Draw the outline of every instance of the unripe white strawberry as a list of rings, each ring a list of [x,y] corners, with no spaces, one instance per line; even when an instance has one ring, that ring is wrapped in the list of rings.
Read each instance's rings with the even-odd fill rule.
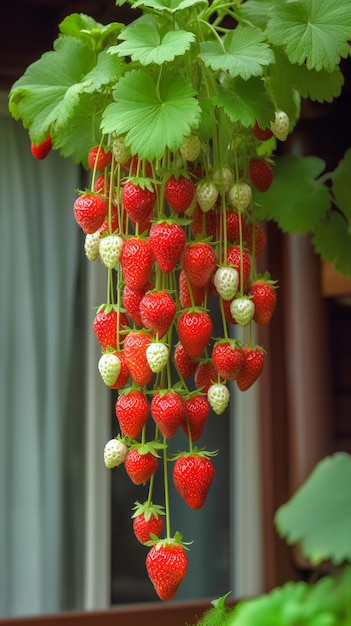
[[[161,342],[152,342],[147,346],[146,353],[146,357],[150,368],[154,373],[158,373],[162,371],[166,364],[168,360],[169,356],[169,349],[167,345]]]
[[[240,212],[245,211],[249,206],[252,200],[252,190],[250,186],[246,183],[242,181],[238,181],[233,184],[228,193],[228,200],[232,206]]]
[[[234,173],[228,166],[224,166],[219,168],[214,172],[212,177],[221,195],[227,193],[232,186],[234,182]]]
[[[275,111],[275,120],[271,123],[270,127],[274,135],[278,140],[283,141],[287,139],[289,132],[289,127],[290,123],[288,115],[283,111]]]
[[[124,462],[128,451],[126,444],[120,440],[115,438],[107,442],[104,449],[104,460],[105,466],[109,469],[116,467]]]
[[[99,245],[101,236],[99,230],[94,233],[85,235],[85,239],[84,248],[87,259],[92,262],[96,260],[99,256]]]
[[[254,315],[255,308],[254,303],[250,298],[243,296],[234,299],[230,305],[230,312],[232,316],[235,320],[240,326],[247,326],[251,321]]]
[[[112,146],[112,150],[114,157],[117,162],[122,164],[127,162],[131,156],[130,148],[125,145],[125,139],[122,135],[113,140]]]
[[[100,358],[98,364],[98,368],[101,376],[106,385],[110,387],[115,383],[120,373],[121,368],[121,364],[120,360],[116,354],[110,353],[104,353]]]
[[[192,134],[187,137],[185,137],[182,144],[180,148],[180,154],[186,161],[193,162],[199,157],[201,150],[201,143],[199,138],[196,134]]]
[[[231,300],[234,296],[237,290],[239,282],[239,274],[236,268],[227,266],[225,267],[219,267],[216,271],[214,277],[214,284],[218,294],[224,300]]]
[[[115,234],[112,234],[101,237],[99,245],[99,251],[102,263],[109,269],[114,269],[117,265],[121,254],[123,243],[123,239],[119,235]]]
[[[199,205],[202,211],[206,213],[211,210],[214,206],[218,198],[219,193],[217,187],[213,181],[202,180],[197,186],[196,191],[196,198]]]
[[[223,383],[213,383],[209,388],[207,394],[208,401],[210,405],[214,412],[218,415],[222,414],[228,406],[230,398],[230,393],[228,387]]]

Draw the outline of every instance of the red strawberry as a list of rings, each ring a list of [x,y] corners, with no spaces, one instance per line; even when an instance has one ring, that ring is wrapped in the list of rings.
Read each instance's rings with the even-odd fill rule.
[[[174,300],[168,292],[164,291],[153,290],[146,293],[143,297],[140,303],[140,314],[143,325],[148,329],[149,329],[154,337],[158,336],[158,340],[165,336],[172,324],[176,314],[176,306]]]
[[[144,544],[152,539],[152,535],[159,537],[162,533],[164,525],[163,516],[164,514],[163,507],[148,502],[140,503],[138,501],[134,507],[134,514],[132,515],[133,523],[133,530],[136,537],[140,543]]]
[[[154,258],[149,239],[135,236],[127,238],[124,241],[120,258],[120,262],[123,278],[127,286],[134,290],[142,290],[148,282],[153,264]]]
[[[272,182],[274,177],[274,173],[271,164],[265,159],[251,159],[249,163],[249,178],[251,183],[258,191],[263,192],[267,191],[270,186]]]
[[[186,404],[186,418],[181,425],[186,436],[189,437],[189,428],[190,430],[191,438],[193,442],[198,440],[202,434],[210,412],[210,406],[206,395],[198,393],[193,393],[185,400]]]
[[[206,293],[208,290],[205,285],[199,287],[194,285],[188,280],[184,270],[181,270],[179,274],[179,302],[183,308],[188,308],[192,306],[201,306],[204,304]]]
[[[125,386],[129,378],[130,374],[129,369],[126,362],[123,350],[114,353],[118,356],[121,366],[120,372],[117,378],[117,379],[113,385],[111,385],[111,389],[119,389]]]
[[[139,485],[146,483],[155,473],[158,467],[158,459],[154,452],[150,451],[150,444],[139,445],[139,448],[131,448],[127,454],[124,463],[125,469],[129,477],[134,484]]]
[[[277,299],[275,282],[263,277],[257,279],[249,285],[246,294],[251,297],[255,307],[254,315],[253,318],[256,323],[261,326],[267,326],[270,322],[276,306]]]
[[[263,129],[261,128],[256,120],[255,124],[253,128],[253,133],[256,138],[261,141],[265,141],[269,139],[273,136],[273,133],[270,127],[265,128]]]
[[[118,334],[124,326],[128,326],[128,319],[124,312],[120,312],[111,306],[101,306],[93,319],[93,331],[103,350],[107,350],[108,348],[117,349],[117,342]]]
[[[154,587],[157,594],[161,600],[166,601],[171,599],[175,596],[180,584],[186,575],[188,563],[188,559],[184,548],[182,544],[174,539],[165,539],[158,542],[151,547],[146,558],[146,567],[148,575]]]
[[[257,257],[262,252],[265,246],[266,242],[266,236],[265,232],[260,224],[247,223],[244,228],[243,235],[243,241],[245,242],[246,248],[251,252],[249,253]]]
[[[213,330],[213,324],[210,316],[205,310],[200,307],[185,309],[179,316],[177,326],[177,330],[179,338],[185,349],[192,358],[198,358],[206,348],[211,338]]]
[[[238,243],[240,240],[240,221],[241,223],[241,231],[243,234],[244,226],[244,215],[234,210],[226,210],[226,220],[227,240],[231,243]]]
[[[244,354],[239,344],[234,340],[220,340],[215,343],[212,352],[212,359],[215,367],[218,373],[223,379],[230,380],[234,380],[241,370],[244,360]]]
[[[207,242],[200,241],[198,242],[191,242],[186,245],[183,251],[180,261],[183,269],[187,277],[190,281],[192,285],[199,287],[206,285],[212,277],[217,267],[217,258],[212,246]]]
[[[32,154],[37,160],[41,160],[45,159],[52,149],[52,139],[50,135],[48,135],[45,140],[38,144],[34,144],[34,142],[31,142],[31,150]]]
[[[177,491],[188,505],[191,509],[199,509],[204,505],[209,489],[214,478],[215,472],[214,467],[210,459],[200,452],[193,452],[180,455],[175,462],[173,470],[173,481]]]
[[[140,314],[140,303],[142,299],[146,292],[153,289],[153,285],[149,280],[142,290],[134,290],[129,287],[125,284],[122,295],[123,305],[132,321],[139,326],[143,326]]]
[[[197,205],[192,215],[192,219],[191,228],[193,237],[195,238],[198,236],[205,238],[211,238],[215,240],[217,239],[217,211],[212,209],[205,213],[202,211],[199,205]]]
[[[162,434],[167,438],[172,438],[175,434],[185,418],[186,407],[184,398],[176,391],[169,389],[156,392],[151,401],[151,414],[157,426]]]
[[[227,253],[226,265],[232,265],[236,268],[239,274],[239,280],[238,291],[242,290],[241,289],[241,267],[242,265],[243,286],[244,290],[246,286],[247,286],[251,270],[251,259],[249,254],[245,249],[241,249],[239,245],[233,245],[228,248]]]
[[[135,440],[140,434],[147,421],[150,411],[150,406],[146,394],[139,389],[131,388],[120,394],[115,405],[116,416],[123,434]]]
[[[75,200],[73,208],[74,216],[77,223],[82,229],[85,234],[91,234],[97,231],[103,223],[107,212],[107,204],[105,199],[97,194],[89,193],[84,193]]]
[[[152,178],[153,175],[152,166],[149,162],[145,161],[140,161],[139,157],[134,155],[127,162],[123,163],[124,169],[128,171],[131,176],[140,176],[142,173],[145,177]]]
[[[194,373],[197,367],[197,362],[192,359],[186,351],[183,345],[179,341],[175,348],[174,354],[173,356],[174,362],[180,374],[185,378],[191,377]]]
[[[196,370],[194,378],[195,386],[204,393],[208,393],[207,392],[210,386],[214,383],[218,382],[218,373],[213,363],[212,359],[207,359],[198,363]]]
[[[96,169],[96,171],[100,171],[109,165],[112,159],[112,152],[107,148],[100,146],[94,146],[89,150],[88,154],[88,158],[87,160],[89,169],[92,170]]]
[[[182,226],[171,220],[165,220],[160,222],[156,222],[151,226],[149,236],[152,250],[158,264],[162,272],[168,273],[174,270],[180,258],[186,242],[186,235]]]
[[[136,384],[142,386],[149,384],[153,377],[153,373],[148,363],[146,355],[146,350],[151,340],[149,335],[142,330],[138,331],[131,331],[125,336],[124,343],[124,354],[131,375]]]
[[[231,300],[222,300],[222,302],[225,318],[227,322],[231,324],[236,325],[237,323],[232,314],[231,309],[231,303],[233,302],[234,298]]]
[[[167,181],[165,185],[165,196],[170,208],[178,214],[183,214],[190,206],[194,198],[196,190],[196,187],[192,179],[188,178],[181,174],[177,177],[173,174]]]
[[[262,371],[264,364],[264,350],[259,346],[254,347],[248,346],[243,346],[244,358],[244,362],[241,370],[236,379],[237,386],[241,391],[245,391],[251,387],[258,378]]]
[[[133,222],[142,222],[149,216],[155,203],[156,197],[155,192],[152,187],[150,182],[145,179],[137,179],[138,182],[129,181],[123,186],[122,197],[122,202],[125,210]]]

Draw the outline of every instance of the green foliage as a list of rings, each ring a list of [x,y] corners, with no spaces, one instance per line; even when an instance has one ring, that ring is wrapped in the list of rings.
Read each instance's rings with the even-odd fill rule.
[[[301,549],[314,566],[324,561],[329,560],[338,566],[345,561],[351,561],[351,499],[350,495],[351,473],[351,457],[345,453],[339,453],[326,458],[318,464],[309,477],[289,502],[282,506],[276,514],[275,522],[280,535],[290,544],[300,543]]]
[[[350,54],[351,18],[349,0],[297,0],[286,2],[275,0],[238,0],[228,3],[222,0],[127,0],[131,7],[143,12],[129,25],[116,21],[104,26],[87,15],[75,13],[66,17],[59,26],[59,34],[52,49],[31,65],[13,86],[9,95],[9,109],[14,118],[22,121],[33,143],[40,143],[50,133],[54,149],[86,167],[88,149],[103,139],[105,134],[123,136],[132,153],[151,161],[160,159],[166,149],[176,154],[186,135],[196,131],[203,141],[221,145],[220,156],[223,163],[232,163],[236,158],[237,146],[244,141],[247,154],[273,156],[275,141],[258,146],[253,143],[250,132],[256,120],[263,127],[269,126],[277,109],[288,113],[291,132],[299,120],[301,100],[307,98],[320,102],[330,102],[340,95],[344,80],[340,65],[341,60]],[[347,182],[343,182],[349,158],[334,174],[328,187],[321,162],[310,158],[276,162],[274,186],[267,194],[257,194],[257,219],[273,219],[287,232],[311,233],[316,251],[326,260],[332,261],[341,272],[351,274],[349,217]],[[116,1],[116,19],[124,0]]]

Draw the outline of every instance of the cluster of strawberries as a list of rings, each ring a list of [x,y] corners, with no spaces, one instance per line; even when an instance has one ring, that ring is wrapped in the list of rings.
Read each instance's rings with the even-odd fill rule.
[[[133,484],[149,486],[148,499],[142,504],[137,501],[133,515],[133,529],[138,540],[149,547],[146,562],[147,571],[159,597],[164,600],[173,598],[186,573],[187,563],[186,547],[179,532],[171,537],[168,487],[166,483],[164,507],[152,502],[154,478],[160,462],[173,464],[172,480],[179,494],[193,510],[203,506],[215,473],[210,453],[193,445],[202,434],[212,409],[218,416],[228,408],[230,397],[228,381],[234,381],[241,392],[249,389],[262,373],[265,350],[252,342],[252,322],[262,326],[269,324],[276,305],[276,285],[269,277],[256,274],[256,259],[265,246],[265,232],[254,216],[252,188],[265,192],[274,180],[271,161],[255,152],[243,160],[236,154],[236,167],[211,163],[210,153],[195,133],[185,138],[178,154],[167,153],[159,163],[148,163],[131,155],[122,137],[113,137],[108,145],[93,146],[88,154],[88,165],[92,172],[92,188],[80,193],[73,206],[75,220],[85,233],[85,254],[90,261],[100,260],[107,270],[108,301],[99,307],[93,321],[93,329],[103,351],[97,367],[105,384],[118,392],[115,408],[120,433],[105,445],[104,458],[107,468],[123,465]],[[277,112],[275,126],[262,130],[256,125],[250,132],[250,145],[256,147],[274,135],[283,141],[289,132],[289,122],[284,112]],[[187,450],[170,457],[169,442],[180,428],[187,439]],[[222,338],[213,338],[212,306],[218,307],[223,329]],[[232,338],[231,326],[246,328],[247,342]],[[166,516],[166,538],[161,538]]]

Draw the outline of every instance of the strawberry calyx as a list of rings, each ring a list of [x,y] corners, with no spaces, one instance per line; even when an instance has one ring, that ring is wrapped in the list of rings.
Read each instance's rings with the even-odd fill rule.
[[[190,549],[188,547],[194,542],[184,542],[180,533],[177,530],[173,537],[169,537],[161,539],[155,536],[149,541],[143,545],[150,546],[154,546],[157,551],[163,548],[171,548],[174,546],[178,545],[182,546],[186,550]]]
[[[133,508],[134,512],[131,517],[133,519],[141,515],[144,515],[145,521],[149,521],[154,516],[157,520],[159,516],[165,515],[164,507],[160,505],[155,504],[152,502],[146,501],[143,503],[136,501]]]
[[[170,455],[168,460],[173,462],[180,458],[187,458],[195,456],[199,456],[203,458],[209,458],[214,457],[218,455],[219,451],[218,449],[213,451],[208,451],[203,448],[194,447],[188,451],[182,451]]]
[[[156,441],[151,441],[143,443],[136,441],[130,444],[128,447],[129,450],[137,450],[139,454],[143,456],[149,453],[158,458],[160,458],[158,451],[166,448],[166,444],[160,442],[155,440]]]

